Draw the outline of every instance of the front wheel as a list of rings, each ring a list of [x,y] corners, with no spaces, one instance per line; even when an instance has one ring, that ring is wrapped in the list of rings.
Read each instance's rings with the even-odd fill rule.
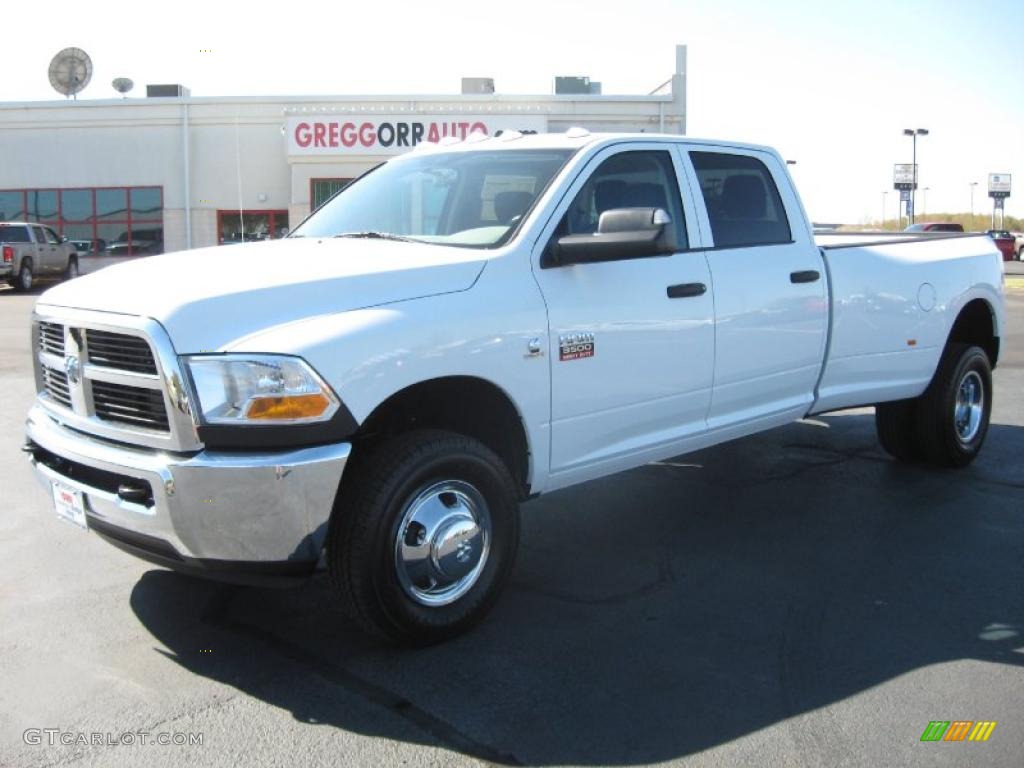
[[[71,257],[68,262],[68,264],[63,276],[65,280],[70,280],[79,277],[79,269],[77,257]]]
[[[427,645],[460,634],[481,620],[494,603],[510,571],[518,545],[519,527],[517,493],[509,471],[495,453],[477,440],[449,432],[426,430],[400,435],[381,444],[348,468],[326,547],[330,576],[347,612],[367,630],[406,644]]]

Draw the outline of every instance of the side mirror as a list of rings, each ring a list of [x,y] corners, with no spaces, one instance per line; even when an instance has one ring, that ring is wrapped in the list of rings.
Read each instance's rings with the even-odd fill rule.
[[[63,243],[67,243],[69,240],[70,239],[66,236],[62,236],[61,238],[61,242]]]
[[[670,254],[676,250],[670,216],[663,208],[624,208],[608,210],[600,215],[597,233],[564,236],[552,244],[548,266],[650,257]]]

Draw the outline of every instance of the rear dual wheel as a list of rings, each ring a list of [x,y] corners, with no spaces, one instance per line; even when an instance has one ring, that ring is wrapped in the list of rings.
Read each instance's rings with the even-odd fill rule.
[[[33,265],[31,259],[26,257],[22,261],[18,272],[15,276],[12,284],[15,290],[25,292],[30,291],[34,284],[34,278]]]
[[[986,352],[981,347],[951,342],[944,352],[935,375],[927,390],[919,398],[877,405],[876,410],[876,426],[880,442],[885,450],[896,458],[905,461],[922,460],[938,466],[963,467],[972,462],[980,451],[987,434],[992,404],[992,383],[991,366]]]

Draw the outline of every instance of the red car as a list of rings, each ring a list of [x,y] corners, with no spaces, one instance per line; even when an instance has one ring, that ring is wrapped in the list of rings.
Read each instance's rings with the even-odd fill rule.
[[[964,232],[964,228],[961,224],[953,222],[923,222],[913,224],[905,228],[903,232],[951,232],[955,233]]]
[[[1009,231],[1003,230],[988,230],[987,234],[992,238],[1002,255],[1004,261],[1010,261],[1014,260],[1016,256],[1015,249],[1015,238]]]

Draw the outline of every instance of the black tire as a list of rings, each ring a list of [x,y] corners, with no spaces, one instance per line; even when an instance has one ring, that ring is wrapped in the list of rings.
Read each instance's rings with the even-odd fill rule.
[[[993,397],[991,367],[987,354],[981,347],[951,342],[944,352],[933,380],[918,402],[918,432],[923,458],[930,463],[945,467],[962,467],[971,463],[977,456],[984,442],[989,424]],[[959,395],[963,401],[972,400],[968,395],[979,388],[981,400],[975,409],[957,409]],[[970,412],[976,413],[978,420],[968,419],[958,422],[959,417]],[[971,388],[962,391],[962,386]]]
[[[345,611],[367,630],[403,644],[429,645],[463,633],[483,618],[495,602],[514,562],[519,540],[519,517],[516,487],[507,468],[494,452],[475,439],[445,431],[423,430],[404,434],[383,442],[362,459],[357,456],[346,472],[327,543],[328,570]],[[449,481],[477,491],[490,525],[488,547],[480,546],[479,569],[452,587],[468,590],[444,605],[427,605],[408,581],[399,553],[405,543],[424,547],[410,539],[415,522],[406,522],[403,542],[398,540],[399,529],[407,515],[415,515],[416,503]],[[444,491],[435,497],[448,506]]]
[[[66,280],[70,280],[79,277],[79,266],[77,257],[69,257],[68,265],[62,277]]]
[[[18,272],[13,281],[12,286],[18,291],[25,292],[30,291],[34,283],[34,276],[31,258],[25,257],[22,261]]]
[[[918,400],[912,399],[878,404],[875,412],[876,430],[880,444],[885,451],[898,460],[906,462],[912,462],[920,460],[922,456],[917,417],[918,413]]]

